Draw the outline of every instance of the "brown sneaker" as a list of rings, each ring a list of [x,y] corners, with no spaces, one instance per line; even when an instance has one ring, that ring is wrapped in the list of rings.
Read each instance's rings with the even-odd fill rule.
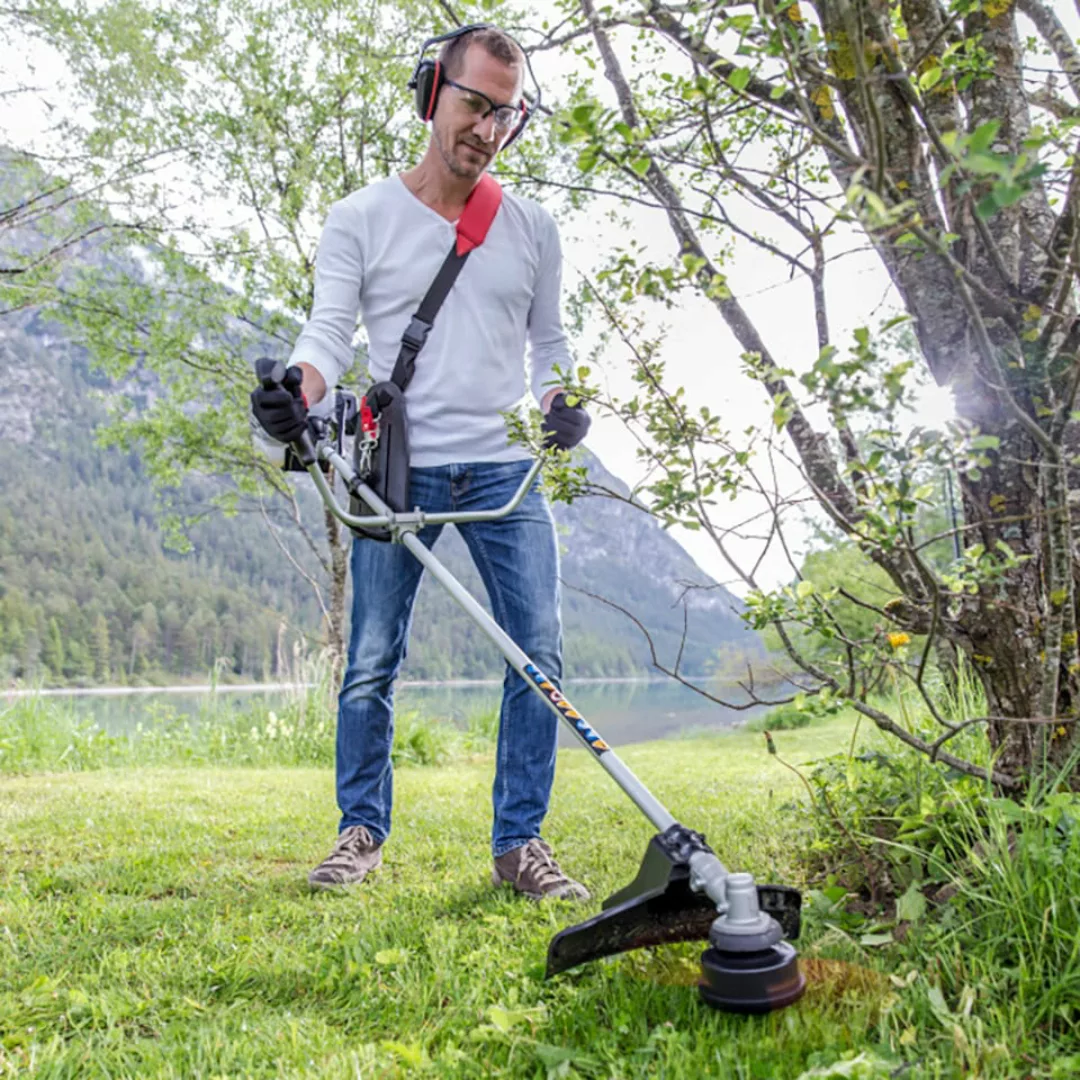
[[[308,875],[309,886],[316,889],[327,889],[361,882],[371,870],[378,868],[381,864],[381,845],[376,843],[366,827],[358,825],[348,827],[341,831],[330,855]]]
[[[588,900],[591,896],[585,887],[567,876],[561,869],[553,857],[550,846],[538,838],[533,838],[526,844],[495,858],[492,877],[494,885],[509,884],[518,892],[534,900],[539,900],[548,897],[559,899]]]

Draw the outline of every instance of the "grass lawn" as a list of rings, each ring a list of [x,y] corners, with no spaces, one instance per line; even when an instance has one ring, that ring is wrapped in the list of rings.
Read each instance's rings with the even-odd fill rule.
[[[864,969],[898,962],[811,928],[801,950],[812,985],[800,1004],[767,1017],[728,1016],[702,1006],[694,988],[700,947],[680,946],[603,961],[547,982],[541,976],[548,940],[558,930],[599,910],[600,899],[632,879],[652,829],[585,751],[562,752],[547,834],[565,868],[588,884],[595,898],[587,905],[534,904],[489,886],[490,755],[438,767],[402,768],[396,774],[396,819],[381,871],[352,892],[311,894],[305,874],[327,851],[337,825],[331,770],[300,768],[134,768],[0,778],[0,1075],[53,1077],[385,1077],[419,1075],[466,1077],[664,1077],[960,1076],[909,1045],[900,1073],[870,1060],[889,1051],[891,982]],[[798,779],[767,755],[761,735],[749,732],[629,747],[624,758],[682,821],[704,832],[728,866],[793,884],[794,852],[777,807],[801,791]],[[851,728],[839,722],[776,735],[787,760],[807,760],[846,747]],[[828,1071],[842,1051],[867,1053],[867,1064]],[[854,970],[814,960],[817,955],[858,961]]]

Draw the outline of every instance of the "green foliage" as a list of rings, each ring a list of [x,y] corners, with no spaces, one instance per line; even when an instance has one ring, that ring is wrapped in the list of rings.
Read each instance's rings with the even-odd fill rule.
[[[838,542],[811,552],[801,565],[799,583],[786,589],[788,604],[784,609],[788,629],[799,652],[816,663],[821,663],[842,676],[847,669],[849,647],[858,656],[861,667],[884,642],[884,632],[892,624],[879,613],[896,595],[895,585],[884,571],[867,557],[855,543]],[[782,646],[776,625],[767,622],[765,638],[770,648],[780,653]],[[758,601],[753,597],[748,607],[753,611]]]
[[[58,280],[68,259],[76,256],[106,227],[87,195],[98,187],[99,179],[84,161],[69,160],[70,176],[48,175],[35,154],[26,152],[25,148],[8,146],[0,134],[0,317],[45,303],[54,296]],[[6,69],[2,96],[10,106],[18,96],[35,95],[37,88],[12,85]],[[4,11],[0,13],[0,27],[11,17],[18,18],[23,12]]]
[[[1065,1077],[1077,1051],[1080,957],[1075,946],[1080,927],[1080,797],[1061,783],[1072,763],[1018,801],[997,796],[988,785],[880,738],[865,741],[853,735],[848,749],[797,767],[780,758],[802,782],[811,799],[788,804],[790,823],[802,831],[795,843],[813,888],[808,892],[806,916],[811,935],[848,943],[854,955],[888,965],[892,990],[883,1004],[884,1020],[892,1047],[928,1046],[928,1056],[953,1052],[959,1075],[1012,1076],[1020,1046],[1038,1046],[1044,1072],[1027,1051],[1032,1076]],[[984,707],[969,675],[962,670],[949,717],[969,716]],[[963,752],[978,762],[986,748],[965,732]],[[911,704],[882,702],[880,707],[904,714]],[[782,749],[798,735],[778,740]]]
[[[972,842],[977,837],[967,829],[967,806],[978,814],[988,792],[985,782],[943,766],[911,748],[886,744],[880,739],[860,753],[853,753],[855,739],[846,751],[815,762],[804,774],[814,800],[802,808],[810,833],[803,857],[814,879],[830,879],[834,894],[829,902],[854,894],[886,909],[916,881],[923,886],[944,886],[950,879],[942,844]],[[970,669],[965,664],[958,669],[952,690],[938,689],[935,696],[943,705],[942,720],[954,723],[985,714],[985,701]],[[875,706],[901,718],[908,729],[929,741],[940,728],[911,688],[874,700]],[[990,751],[985,738],[972,726],[953,738],[954,748],[982,766],[989,763]],[[856,725],[870,723],[856,714]]]
[[[804,700],[771,708],[763,715],[752,717],[745,725],[747,730],[762,732],[767,731],[794,730],[805,727],[824,718],[822,714],[813,712]]]
[[[976,209],[981,218],[990,218],[999,210],[1013,205],[1032,192],[1036,182],[1049,171],[1049,166],[1034,159],[1032,154],[1025,152],[1016,156],[992,150],[1001,126],[1000,120],[995,119],[982,124],[969,134],[945,132],[942,140],[954,152],[955,160],[942,171],[941,183],[948,183],[958,171],[975,177],[993,179],[989,189],[979,200]]]

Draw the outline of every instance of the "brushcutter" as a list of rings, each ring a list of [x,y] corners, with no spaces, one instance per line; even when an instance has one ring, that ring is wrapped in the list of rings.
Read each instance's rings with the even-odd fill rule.
[[[646,946],[696,940],[709,942],[701,958],[700,996],[710,1006],[736,1012],[765,1012],[788,1006],[802,995],[805,985],[791,941],[799,936],[802,895],[793,887],[757,884],[750,873],[729,872],[701,834],[679,823],[649,791],[555,685],[516,644],[416,535],[426,525],[501,519],[518,507],[537,478],[543,463],[537,459],[505,506],[489,511],[437,513],[395,511],[360,479],[342,453],[342,437],[356,413],[356,401],[346,392],[339,391],[332,420],[317,422],[290,448],[300,464],[308,470],[328,510],[351,530],[386,530],[392,542],[402,543],[452,596],[526,682],[562,720],[658,831],[650,840],[635,880],[603,901],[601,913],[557,934],[549,944],[546,973],[550,977],[592,960]],[[352,497],[352,507],[369,507],[371,514],[353,515],[341,508],[322,469],[332,467]],[[260,360],[256,374],[267,390],[282,382],[286,368],[279,362]]]

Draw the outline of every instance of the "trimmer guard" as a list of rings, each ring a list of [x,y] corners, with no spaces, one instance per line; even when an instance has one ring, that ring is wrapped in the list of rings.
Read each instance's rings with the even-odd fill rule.
[[[548,948],[547,978],[586,962],[647,946],[708,939],[710,928],[718,915],[717,906],[708,896],[691,888],[689,858],[695,850],[711,851],[702,835],[678,823],[651,838],[637,876],[629,885],[605,899],[601,913],[554,936]],[[760,909],[778,920],[787,939],[796,940],[800,933],[802,897],[798,890],[787,886],[757,885]]]

